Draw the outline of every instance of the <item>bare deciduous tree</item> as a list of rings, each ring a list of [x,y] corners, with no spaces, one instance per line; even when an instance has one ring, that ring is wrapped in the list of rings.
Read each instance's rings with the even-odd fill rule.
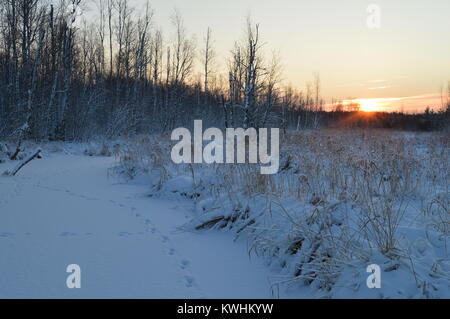
[[[203,56],[204,74],[204,104],[208,104],[208,93],[209,95],[208,87],[210,76],[213,72],[212,68],[214,61],[216,57],[216,53],[213,46],[212,31],[208,26],[204,42]]]

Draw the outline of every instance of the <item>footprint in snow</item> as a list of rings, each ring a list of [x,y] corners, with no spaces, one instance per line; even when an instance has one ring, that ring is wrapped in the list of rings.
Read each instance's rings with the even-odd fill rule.
[[[64,237],[72,236],[76,236],[76,234],[71,232],[63,232],[58,235]]]
[[[15,235],[12,233],[6,232],[2,232],[1,234],[0,232],[0,237],[5,237],[3,238],[12,237]]]
[[[95,201],[99,199],[91,197],[84,195],[79,195],[77,196],[83,199],[91,201]]]
[[[190,287],[189,288],[194,286],[195,284],[195,278],[193,276],[188,275],[184,276],[184,278],[186,286],[186,287]]]
[[[110,203],[117,205],[121,207],[125,207],[125,205],[121,203],[114,200],[109,200]]]
[[[119,235],[117,236],[122,236],[120,237],[126,236],[130,236],[134,234],[127,232],[121,232],[117,234]]]
[[[180,267],[183,269],[186,269],[189,265],[190,262],[188,260],[184,259],[181,261]]]

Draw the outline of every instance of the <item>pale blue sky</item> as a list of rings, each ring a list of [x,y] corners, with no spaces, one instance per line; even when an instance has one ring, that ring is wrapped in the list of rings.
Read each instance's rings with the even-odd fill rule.
[[[254,22],[260,23],[261,33],[268,52],[272,50],[279,51],[284,67],[284,81],[304,89],[305,82],[311,80],[314,72],[319,72],[321,77],[324,97],[328,99],[349,97],[372,98],[421,96],[427,94],[437,94],[441,85],[450,81],[450,0],[339,0],[278,0],[153,0],[149,2],[155,11],[155,22],[162,27],[166,37],[170,36],[173,31],[169,19],[175,7],[182,13],[189,33],[196,33],[199,45],[207,27],[211,26],[215,38],[219,61],[224,65],[223,61],[227,58],[235,40],[240,39],[242,35],[246,16],[250,13]],[[365,9],[372,3],[379,5],[382,11],[381,30],[370,30],[366,24],[368,14]],[[138,9],[146,0],[130,0]]]

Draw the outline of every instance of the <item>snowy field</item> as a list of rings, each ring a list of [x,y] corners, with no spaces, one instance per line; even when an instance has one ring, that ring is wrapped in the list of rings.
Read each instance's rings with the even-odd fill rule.
[[[351,131],[345,132],[323,131],[290,134],[282,139],[280,172],[273,176],[260,176],[259,168],[251,165],[175,165],[170,160],[170,140],[159,137],[142,137],[127,141],[83,144],[43,144],[43,158],[32,161],[14,177],[0,176],[0,297],[127,298],[371,298],[450,298],[449,139],[444,135]],[[81,266],[82,289],[68,289],[66,268],[70,263]],[[369,289],[367,285],[367,265],[378,264],[381,269],[381,288]],[[0,165],[0,173],[17,164],[8,160]]]
[[[213,232],[205,236],[200,233],[183,231],[179,229],[191,216],[192,204],[186,200],[161,200],[148,197],[148,187],[142,185],[122,184],[107,176],[108,170],[115,162],[113,157],[95,157],[46,153],[43,159],[33,161],[16,176],[0,178],[0,298],[215,298],[271,298],[269,279],[272,275],[259,259],[249,259],[245,243],[234,243],[227,234]],[[81,268],[81,289],[68,289],[66,285],[66,267],[70,264],[78,264]],[[1,171],[12,165],[0,164]]]

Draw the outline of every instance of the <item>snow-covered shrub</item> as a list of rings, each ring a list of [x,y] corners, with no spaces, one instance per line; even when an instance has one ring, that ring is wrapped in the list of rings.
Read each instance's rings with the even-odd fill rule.
[[[114,154],[114,150],[118,147],[119,143],[103,142],[91,142],[89,143],[88,143],[84,151],[84,155],[91,156],[104,156],[108,157],[113,155]]]
[[[2,163],[6,162],[9,158],[7,153],[8,151],[5,145],[0,142],[0,163]]]
[[[360,283],[367,265],[374,263],[382,265],[387,277],[395,283],[382,296],[372,292],[369,297],[424,297],[448,295],[450,287],[450,273],[447,243],[449,236],[449,206],[450,194],[448,189],[450,173],[449,161],[450,141],[447,136],[381,131],[324,130],[289,133],[282,137],[280,169],[277,175],[260,175],[259,165],[243,164],[188,164],[174,165],[170,158],[171,142],[167,137],[141,137],[126,144],[118,156],[119,162],[114,171],[131,179],[146,174],[156,196],[182,196],[195,200],[196,214],[186,227],[200,231],[220,229],[232,232],[236,237],[249,239],[249,251],[264,257],[271,266],[279,271],[281,277],[274,281],[275,286],[283,284],[314,292],[321,296],[366,296]],[[427,254],[421,247],[432,247]]]

